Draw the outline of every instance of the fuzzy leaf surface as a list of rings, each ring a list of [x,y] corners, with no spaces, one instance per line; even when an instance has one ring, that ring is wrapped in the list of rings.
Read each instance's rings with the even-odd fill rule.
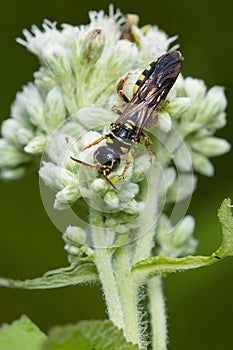
[[[3,325],[0,329],[0,350],[39,350],[41,345],[44,341],[46,339],[46,335],[42,332],[39,329],[28,317],[24,316],[20,319],[15,321],[11,324]]]
[[[165,256],[156,256],[146,259],[135,264],[132,268],[132,272],[135,276],[135,278],[141,280],[155,276],[162,275],[170,273],[203,267],[213,264],[228,256],[233,256],[233,219],[231,209],[231,199],[225,199],[222,204],[218,212],[218,217],[222,227],[222,239],[220,247],[213,253],[209,256],[189,256],[178,258],[172,258]]]
[[[84,263],[74,267],[68,266],[70,267],[62,268],[56,270],[50,271],[46,273],[42,276],[37,278],[24,280],[17,280],[5,278],[0,278],[0,286],[11,288],[34,289],[49,289],[62,287],[72,285],[84,284],[89,283],[94,283],[98,281],[98,277],[96,269],[94,263]]]
[[[83,321],[75,325],[70,325],[53,330],[49,337],[42,346],[41,350],[110,350],[139,350],[138,346],[131,343],[127,343],[122,333],[122,331],[117,328],[111,323],[107,321]]]

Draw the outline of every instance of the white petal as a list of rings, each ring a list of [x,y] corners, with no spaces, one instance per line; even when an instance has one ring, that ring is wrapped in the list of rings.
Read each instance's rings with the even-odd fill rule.
[[[216,116],[224,111],[227,105],[227,102],[223,87],[217,86],[213,86],[208,92],[205,99],[202,102],[199,109],[199,113],[196,119],[196,122],[200,123],[204,123],[208,122],[211,118],[216,118]]]
[[[14,169],[8,168],[3,168],[1,169],[0,178],[4,180],[16,180],[24,176],[26,171],[24,167],[19,167],[15,168],[12,168]]]
[[[31,159],[28,155],[21,151],[17,149],[14,145],[10,144],[7,140],[3,139],[0,139],[0,155],[1,153],[0,162],[0,167],[13,167],[25,162],[27,162]]]
[[[156,128],[157,127],[162,130],[162,131],[166,133],[170,131],[172,126],[172,123],[170,115],[165,111],[161,111],[159,114],[158,120],[156,124]]]
[[[190,77],[187,77],[184,83],[186,92],[188,96],[192,98],[192,104],[196,104],[200,103],[203,99],[206,93],[206,86],[203,80]]]
[[[174,155],[174,162],[176,167],[177,167],[182,171],[187,172],[191,171],[192,167],[191,151],[188,145],[186,145],[183,141],[176,151]]]
[[[171,116],[175,118],[177,118],[187,110],[191,105],[191,98],[187,97],[177,97],[179,98],[175,98],[171,99],[166,107],[166,109]]]
[[[54,86],[50,91],[46,97],[45,103],[44,112],[45,121],[48,127],[48,130],[53,130],[57,128],[65,119],[66,115],[66,110],[65,105],[63,100],[63,96],[59,87],[58,86]]]
[[[200,173],[207,176],[213,176],[214,174],[214,168],[212,164],[209,160],[208,158],[201,154],[196,152],[192,152],[193,165],[194,169],[195,170]]]
[[[201,139],[192,141],[191,146],[192,144],[193,149],[202,154],[208,157],[217,156],[225,153],[229,151],[231,147],[229,143],[225,140],[220,138],[214,137],[208,137]]]
[[[39,174],[42,179],[46,185],[52,189],[56,190],[60,190],[64,188],[63,187],[62,180],[61,181],[62,168],[53,164],[54,163],[48,162],[43,162],[41,167],[39,171]]]
[[[170,167],[168,169],[167,167],[164,171],[165,178],[166,188],[167,189],[172,186],[176,178],[176,172],[174,168]]]

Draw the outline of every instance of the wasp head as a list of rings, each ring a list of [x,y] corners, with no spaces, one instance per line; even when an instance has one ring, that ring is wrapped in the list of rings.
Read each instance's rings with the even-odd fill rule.
[[[113,149],[108,147],[109,146],[100,146],[94,153],[94,162],[99,172],[105,176],[107,176],[108,175],[118,167],[120,163],[120,156],[118,152]]]

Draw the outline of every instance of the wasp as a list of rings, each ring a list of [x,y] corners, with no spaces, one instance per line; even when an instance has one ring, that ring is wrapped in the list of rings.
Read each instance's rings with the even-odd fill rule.
[[[102,136],[82,149],[85,150],[106,140],[106,145],[98,147],[93,156],[94,164],[89,164],[73,157],[71,159],[79,163],[93,168],[97,168],[98,171],[113,188],[118,191],[117,187],[113,183],[108,177],[109,174],[117,169],[120,164],[123,155],[127,155],[124,169],[118,179],[123,179],[126,172],[130,164],[133,150],[132,149],[133,144],[139,143],[141,138],[143,138],[145,147],[148,148],[151,143],[149,137],[145,136],[143,132],[143,128],[149,128],[156,124],[158,118],[155,111],[159,104],[166,99],[167,95],[175,82],[181,70],[182,57],[179,51],[171,51],[152,61],[149,65],[140,75],[134,86],[133,92],[133,96],[131,100],[124,94],[123,87],[129,75],[125,78],[120,80],[117,86],[117,92],[121,99],[127,104],[122,113],[115,105],[113,109],[119,116],[117,120],[109,126],[110,132]]]

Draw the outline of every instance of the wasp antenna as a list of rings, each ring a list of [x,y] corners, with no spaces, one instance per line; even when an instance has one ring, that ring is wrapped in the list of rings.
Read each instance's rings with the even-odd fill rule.
[[[92,164],[89,164],[82,161],[71,156],[69,157],[74,161],[83,165],[88,166],[92,168],[96,168],[96,165]]]
[[[107,176],[104,176],[105,179],[111,187],[113,187],[114,190],[118,192],[119,192],[119,190]]]

